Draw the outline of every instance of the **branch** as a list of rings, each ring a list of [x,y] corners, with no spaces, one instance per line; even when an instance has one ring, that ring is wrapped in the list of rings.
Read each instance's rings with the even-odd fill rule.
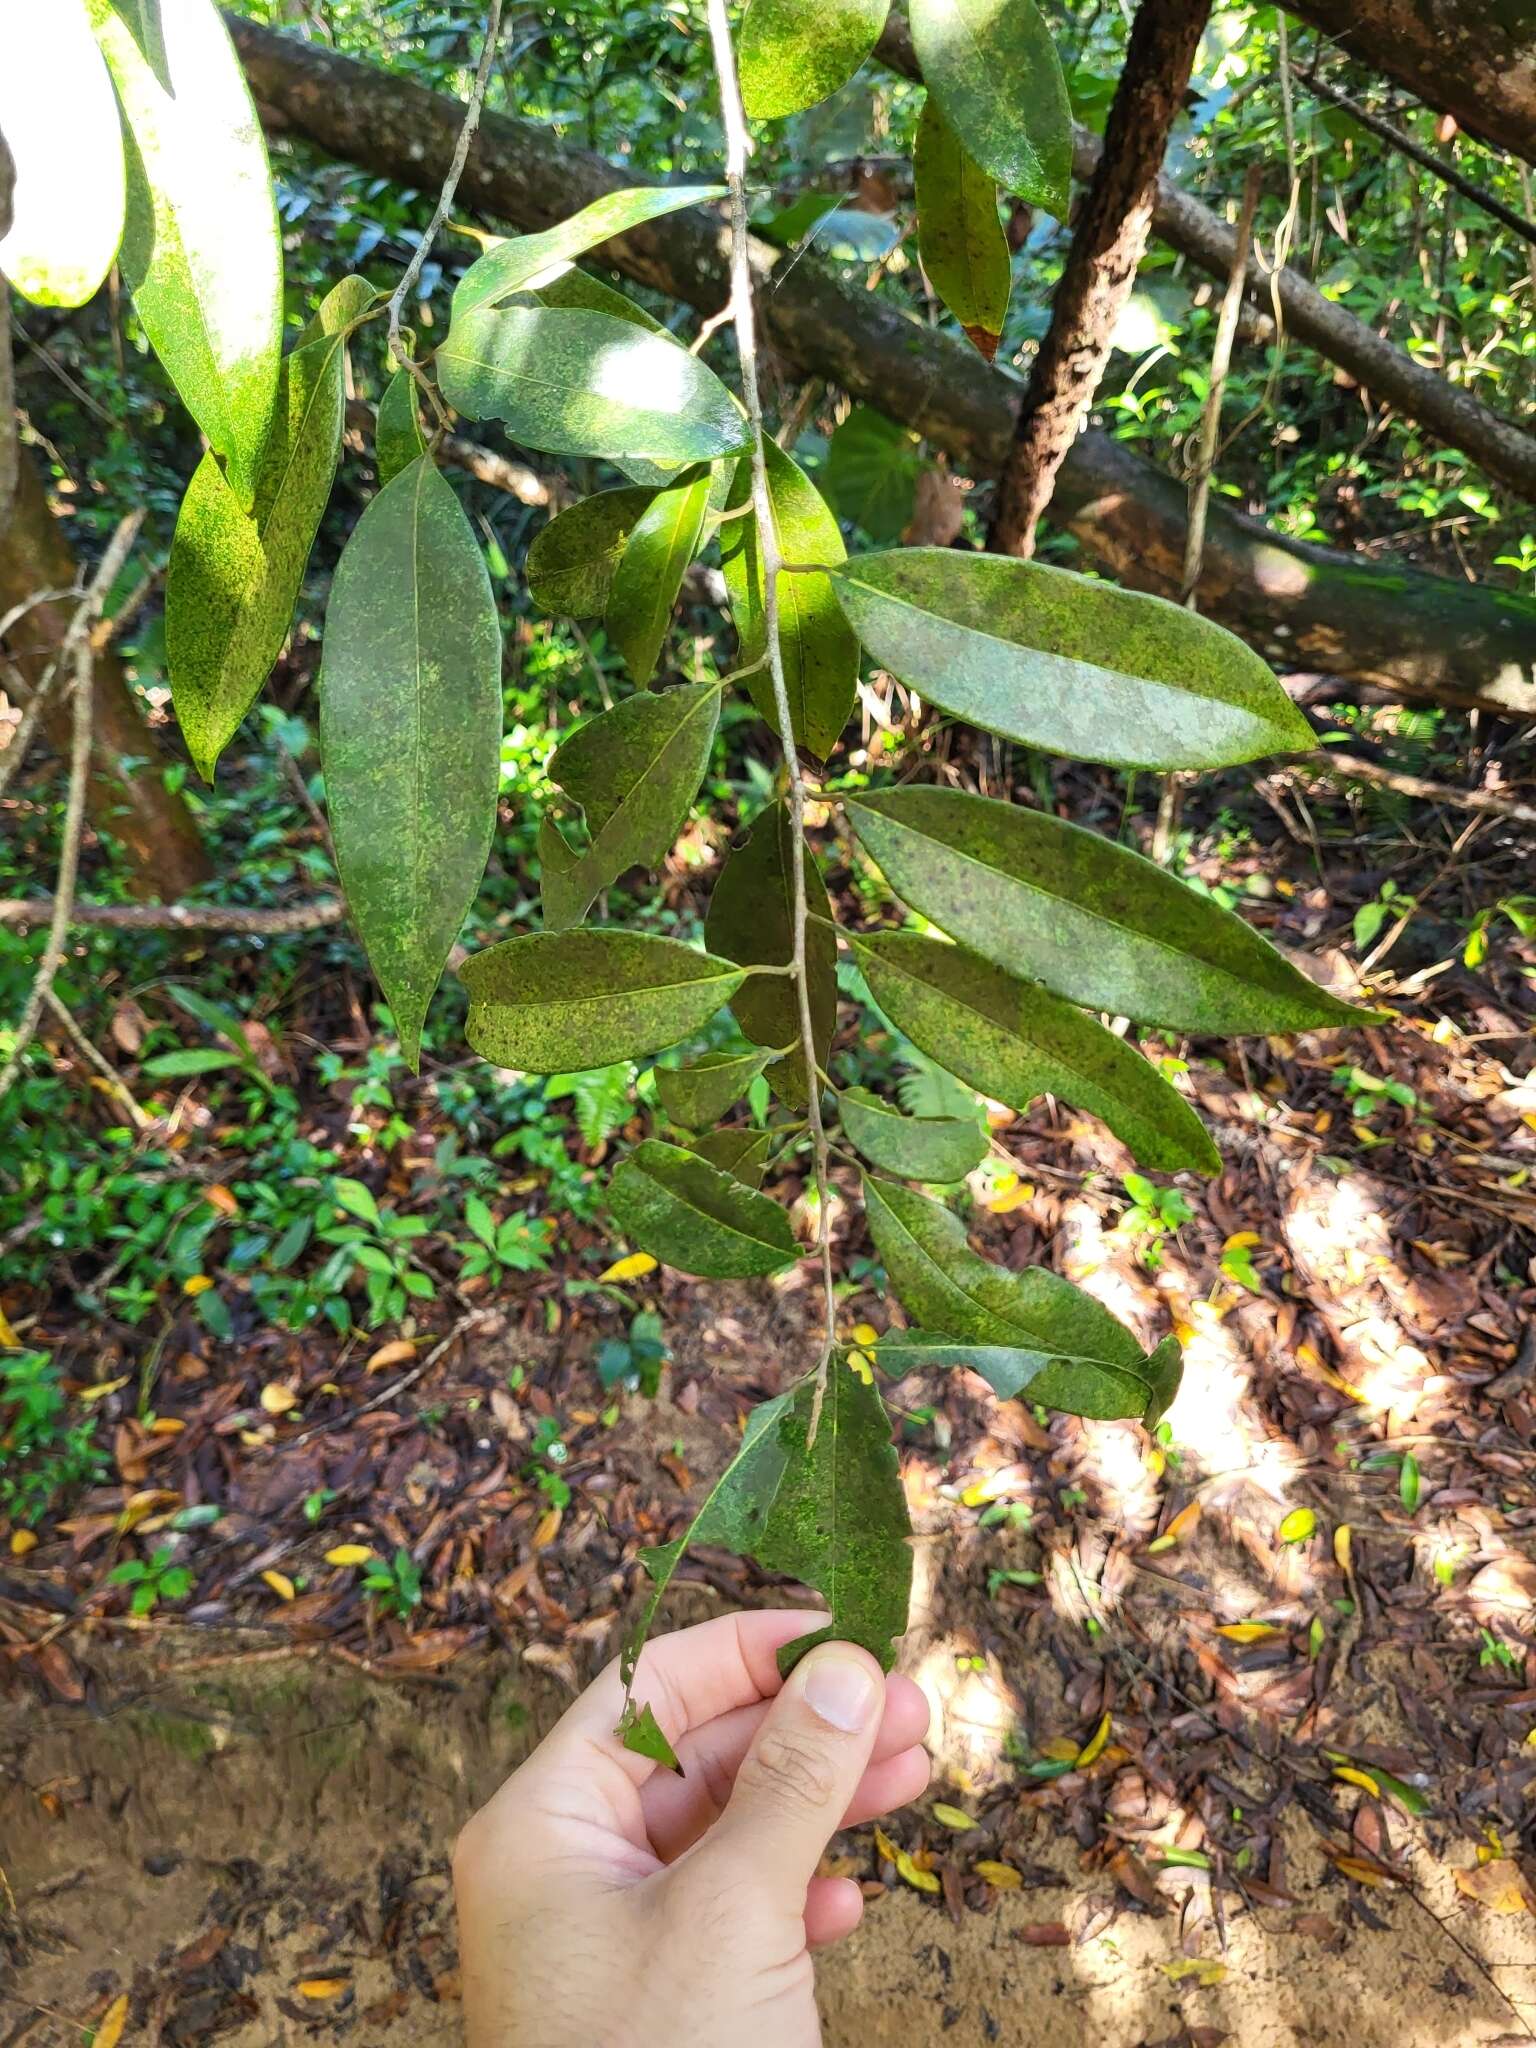
[[[1081,206],[1075,211],[1067,260],[1052,301],[1050,324],[1033,361],[1009,456],[1001,474],[987,545],[995,552],[1032,557],[1037,524],[1052,495],[1057,474],[1101,381],[1118,319],[1130,296],[1148,236],[1159,173],[1172,125],[1182,103],[1197,49],[1210,14],[1210,0],[1143,0],[1134,20],[1106,128],[1105,143]]]
[[[1180,596],[1181,602],[1194,609],[1203,564],[1204,542],[1211,484],[1218,450],[1222,406],[1242,299],[1246,259],[1259,194],[1260,174],[1256,164],[1248,169],[1235,241],[1233,265],[1219,311],[1213,343],[1208,390],[1201,418],[1195,462],[1190,481],[1189,517]]]
[[[1401,794],[1435,803],[1442,803],[1528,825],[1536,825],[1536,805],[1481,789],[1465,789],[1388,767],[1360,756],[1327,748],[1314,757],[1301,762],[1286,764],[1288,771],[1344,781],[1357,780],[1388,788]]]
[[[805,787],[799,763],[779,632],[779,578],[784,566],[769,490],[761,399],[745,177],[750,147],[730,31],[727,0],[706,0],[726,141],[726,170],[731,222],[730,309],[736,337],[744,402],[750,428],[753,508],[761,554],[767,660],[789,786],[792,826],[793,962],[818,1204],[817,1248],[823,1278],[825,1329],[810,1435],[814,1439],[828,1365],[837,1336],[837,1311],[832,1257],[828,1143],[822,1117],[821,1091],[807,963],[807,897],[805,873]]]
[[[318,929],[341,921],[346,913],[340,897],[322,896],[309,903],[276,910],[191,904],[73,905],[72,922],[78,925],[137,931],[165,930],[200,931],[262,937],[288,935]],[[58,897],[44,895],[0,900],[0,924],[34,924],[56,916]]]

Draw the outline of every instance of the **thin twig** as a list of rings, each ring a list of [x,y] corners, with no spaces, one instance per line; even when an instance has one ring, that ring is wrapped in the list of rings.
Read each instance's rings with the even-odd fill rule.
[[[460,1338],[498,1312],[495,1308],[485,1307],[463,1314],[421,1360],[377,1393],[342,1416],[312,1426],[291,1437],[284,1437],[272,1447],[286,1452],[316,1437],[348,1427],[360,1417],[381,1407],[424,1377]]]
[[[789,788],[792,826],[793,968],[798,1005],[818,1206],[817,1248],[823,1279],[825,1325],[810,1432],[814,1441],[837,1327],[836,1299],[832,1257],[828,1142],[822,1117],[814,1025],[807,968],[807,902],[804,821],[806,794],[798,757],[779,632],[778,579],[783,564],[769,490],[758,366],[745,177],[750,144],[731,39],[726,0],[707,0],[707,11],[725,135],[731,238],[731,304],[751,446],[752,492],[761,555],[766,653]]]
[[[0,796],[4,795],[19,769],[28,750],[51,691],[53,678],[50,673],[42,678],[13,731],[0,760]]]
[[[94,1069],[123,1108],[136,1129],[141,1133],[151,1128],[154,1121],[136,1100],[118,1072],[88,1037],[72,1013],[51,987],[45,994],[46,1005],[63,1027],[82,1058]]]
[[[405,300],[417,283],[434,240],[449,215],[481,115],[501,25],[502,0],[491,0],[487,29],[475,77],[450,165],[431,219],[398,282],[388,304],[388,356],[406,369],[432,393],[433,402],[441,414],[441,401],[402,342],[402,314]]]
[[[60,655],[59,668],[72,671],[72,731],[70,768],[59,867],[49,931],[32,986],[17,1025],[9,1057],[0,1073],[0,1100],[17,1079],[63,958],[71,921],[84,827],[93,733],[94,656],[90,630],[101,613],[108,594],[125,561],[145,516],[141,509],[121,520],[70,623]]]
[[[281,936],[318,929],[340,921],[346,913],[340,897],[322,896],[286,909],[264,910],[216,905],[172,904],[75,905],[72,912],[75,924],[132,930],[207,931],[252,936]],[[55,915],[57,897],[46,896],[0,899],[0,924],[40,922]]]

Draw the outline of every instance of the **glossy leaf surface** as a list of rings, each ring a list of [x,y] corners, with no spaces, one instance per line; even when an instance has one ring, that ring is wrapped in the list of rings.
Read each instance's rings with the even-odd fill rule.
[[[643,688],[649,682],[657,664],[687,568],[700,548],[712,487],[712,472],[703,466],[657,494],[635,522],[616,565],[604,614],[605,629],[622,653],[634,682]]]
[[[1050,31],[1033,0],[910,0],[909,17],[915,51],[925,81],[971,156],[1007,191],[1066,220],[1071,172],[1071,119],[1066,87]]]
[[[657,1093],[670,1120],[693,1131],[718,1122],[742,1096],[774,1055],[766,1048],[749,1054],[708,1053],[684,1067],[656,1070]]]
[[[961,1182],[987,1155],[991,1141],[977,1120],[906,1116],[862,1087],[845,1090],[839,1098],[839,1110],[846,1136],[871,1164],[903,1178],[936,1184]]]
[[[995,358],[1011,291],[1012,257],[999,214],[996,182],[969,154],[931,94],[924,106],[914,146],[913,165],[922,263],[930,284],[986,361]]]
[[[784,1208],[688,1149],[649,1138],[621,1161],[609,1184],[609,1207],[622,1230],[641,1249],[678,1270],[704,1278],[748,1277],[779,1272],[802,1256]]]
[[[751,119],[777,118],[800,112],[842,88],[868,58],[885,22],[889,0],[751,0],[737,37],[737,56],[745,111]]]
[[[525,570],[530,598],[543,611],[579,618],[600,617],[607,607],[614,575],[631,532],[655,496],[651,489],[631,486],[596,493],[566,508],[538,532],[528,551]]]
[[[548,230],[505,240],[488,249],[464,274],[453,293],[453,320],[479,307],[498,303],[513,294],[550,281],[550,276],[610,239],[648,221],[723,197],[726,188],[719,185],[677,185],[628,188],[608,193]]]
[[[415,381],[408,371],[400,370],[392,377],[379,404],[375,426],[375,456],[379,484],[384,485],[426,451],[427,443],[422,430]]]
[[[126,195],[123,144],[116,100],[82,0],[46,0],[46,4],[10,8],[3,61],[0,65],[0,127],[15,166],[10,227],[0,239],[0,271],[21,297],[37,305],[75,308],[87,302],[103,282],[117,254],[124,227]],[[67,137],[61,130],[61,108],[67,106]]]

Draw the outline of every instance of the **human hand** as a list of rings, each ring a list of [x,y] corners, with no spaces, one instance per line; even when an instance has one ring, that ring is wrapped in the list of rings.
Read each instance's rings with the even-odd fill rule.
[[[776,1651],[825,1619],[808,1611],[764,1611],[721,1617],[661,1639],[643,1651],[634,1696],[651,1705],[686,1772],[682,1778],[625,1749],[613,1733],[624,1697],[615,1661],[462,1832],[453,1854],[468,2048],[816,2048],[820,2041],[810,1951],[850,1933],[862,1917],[863,1897],[854,1881],[814,1875],[832,1833],[914,1800],[928,1783],[926,1700],[910,1679],[882,1676],[873,1657],[845,1643],[813,1648],[780,1685]]]

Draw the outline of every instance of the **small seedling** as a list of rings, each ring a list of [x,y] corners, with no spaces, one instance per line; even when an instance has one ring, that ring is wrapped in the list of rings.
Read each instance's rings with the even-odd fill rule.
[[[498,1223],[486,1202],[478,1194],[467,1195],[463,1213],[473,1241],[460,1241],[456,1247],[462,1259],[460,1280],[486,1276],[493,1286],[499,1286],[507,1273],[541,1271],[548,1268],[553,1225],[551,1220],[518,1214]]]
[[[1131,1203],[1120,1217],[1118,1228],[1123,1234],[1143,1240],[1138,1254],[1147,1270],[1155,1272],[1161,1263],[1160,1241],[1190,1221],[1194,1212],[1186,1197],[1177,1188],[1160,1187],[1141,1174],[1132,1173],[1125,1176],[1122,1184]]]
[[[641,1311],[631,1318],[627,1338],[609,1338],[598,1348],[595,1363],[603,1388],[622,1387],[655,1399],[659,1386],[661,1368],[670,1354],[664,1338],[661,1318],[653,1312]]]
[[[193,1587],[193,1573],[188,1567],[173,1563],[174,1551],[169,1545],[156,1549],[149,1560],[129,1559],[120,1562],[108,1575],[107,1583],[131,1586],[130,1613],[136,1616],[148,1615],[163,1600],[168,1602],[184,1599]]]
[[[1518,1673],[1523,1669],[1524,1657],[1522,1652],[1493,1633],[1490,1629],[1483,1627],[1480,1631],[1481,1647],[1478,1660],[1480,1668],[1501,1668],[1512,1673]]]
[[[421,1572],[408,1551],[398,1547],[392,1560],[374,1558],[367,1567],[362,1582],[363,1589],[383,1613],[404,1621],[422,1600]]]

